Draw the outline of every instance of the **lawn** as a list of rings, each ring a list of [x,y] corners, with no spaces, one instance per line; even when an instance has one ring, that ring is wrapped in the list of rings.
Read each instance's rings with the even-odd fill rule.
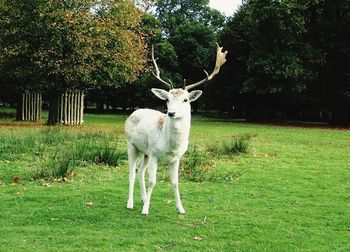
[[[157,184],[153,192],[149,216],[142,216],[138,184],[136,184],[134,211],[126,210],[128,191],[128,172],[123,126],[126,116],[120,115],[98,115],[86,114],[84,126],[70,127],[48,127],[41,123],[19,123],[10,118],[0,120],[0,251],[146,251],[163,250],[186,251],[350,251],[350,131],[343,130],[317,129],[246,124],[200,117],[193,117],[190,141],[192,151],[183,159],[180,189],[186,215],[177,214],[173,195],[164,164],[160,168]],[[222,154],[222,145],[240,137],[248,139],[248,152],[239,154]],[[56,164],[66,164],[67,176],[59,176],[62,166]],[[58,169],[59,173],[50,173],[50,169]],[[74,160],[68,164],[65,160]]]

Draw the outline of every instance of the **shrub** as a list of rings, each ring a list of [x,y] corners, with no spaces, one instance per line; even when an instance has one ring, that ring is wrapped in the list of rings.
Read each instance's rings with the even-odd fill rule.
[[[191,181],[199,182],[204,180],[208,177],[207,162],[206,155],[200,151],[198,147],[194,146],[195,147],[190,147],[188,151],[183,160],[183,163],[181,171],[185,178]]]
[[[104,164],[113,166],[117,166],[120,162],[127,159],[127,155],[126,151],[122,151],[117,149],[116,147],[112,147],[109,143],[105,143],[97,147],[91,154],[93,154],[89,157],[97,164]]]
[[[42,130],[40,136],[40,142],[45,145],[54,145],[61,144],[69,140],[71,141],[73,136],[72,134],[68,134],[67,132],[62,130],[60,126],[49,126],[49,127]]]
[[[242,137],[241,138],[235,139],[232,141],[223,143],[223,154],[228,155],[235,155],[244,154],[248,152],[248,148],[249,144],[248,140],[247,140]]]
[[[230,139],[231,140],[225,141],[220,145],[215,144],[209,145],[206,149],[207,155],[210,156],[234,155],[244,154],[248,153],[249,145],[249,140],[253,137],[250,135],[245,135],[241,136],[235,136]]]
[[[115,145],[111,145],[106,137],[101,143],[100,139],[95,139],[90,135],[86,136],[82,135],[77,139],[75,143],[68,143],[56,149],[53,155],[50,155],[42,162],[41,169],[34,174],[33,178],[56,178],[65,177],[69,174],[74,171],[74,169],[86,163],[105,164],[105,165],[116,166],[122,161],[127,159],[126,151],[119,150]]]

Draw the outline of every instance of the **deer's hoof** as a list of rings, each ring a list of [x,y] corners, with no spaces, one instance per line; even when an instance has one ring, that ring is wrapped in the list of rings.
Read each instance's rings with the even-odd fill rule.
[[[127,204],[127,209],[133,209],[133,202],[129,200]]]
[[[185,214],[185,210],[182,206],[182,208],[178,208],[179,215],[180,214]]]
[[[142,213],[140,214],[144,215],[148,215],[149,209],[149,208],[144,206],[142,210]]]

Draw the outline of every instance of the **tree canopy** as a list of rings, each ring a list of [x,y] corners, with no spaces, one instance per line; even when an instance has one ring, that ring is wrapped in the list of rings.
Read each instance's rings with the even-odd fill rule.
[[[145,44],[145,38],[141,28],[142,14],[130,1],[69,0],[61,1],[51,0],[47,1],[39,0],[28,1],[18,0],[3,0],[0,6],[2,35],[1,36],[1,72],[7,82],[20,89],[35,89],[40,88],[60,90],[75,89],[86,89],[104,86],[118,86],[136,79],[143,69],[146,61]]]
[[[242,100],[238,102],[240,106],[247,107],[251,106],[252,101],[259,103],[258,107],[263,108],[274,106],[275,110],[288,108],[298,111],[302,106],[314,109],[328,109],[336,111],[343,110],[349,102],[349,97],[346,95],[350,87],[349,83],[349,44],[349,29],[346,29],[350,21],[349,0],[340,0],[335,2],[310,0],[301,2],[290,0],[281,1],[263,0],[247,0],[240,8],[235,15],[230,18],[219,36],[222,43],[232,53],[227,65],[229,69],[221,80],[227,91],[226,102],[227,108],[231,108],[232,104],[229,100],[238,96],[245,97],[245,101]],[[339,104],[336,109],[334,104]]]

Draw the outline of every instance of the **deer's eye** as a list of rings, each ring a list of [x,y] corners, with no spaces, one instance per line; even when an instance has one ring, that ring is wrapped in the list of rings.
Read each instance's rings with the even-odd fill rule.
[[[184,102],[188,102],[188,99],[184,99],[183,103]]]

